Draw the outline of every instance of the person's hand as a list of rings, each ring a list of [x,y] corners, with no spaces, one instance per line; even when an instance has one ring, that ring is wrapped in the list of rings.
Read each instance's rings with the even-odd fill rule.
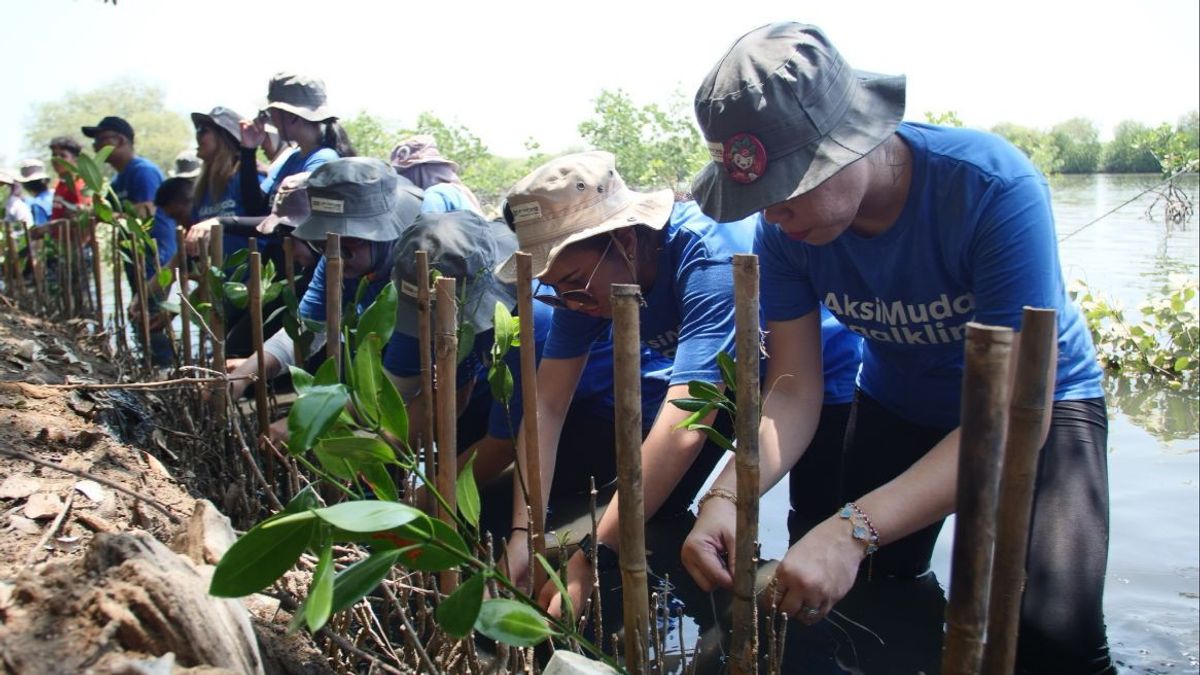
[[[268,428],[268,437],[275,446],[282,448],[287,442],[290,436],[288,426],[288,418],[284,417],[271,423]]]
[[[241,147],[251,149],[260,147],[267,138],[267,134],[262,124],[257,120],[244,120],[240,121],[241,135]]]
[[[581,609],[586,588],[589,593],[593,583],[594,571],[591,564],[585,557],[582,551],[576,551],[568,561],[567,570],[567,577],[564,581],[571,601],[571,605],[576,616]],[[543,607],[553,616],[562,617],[562,598],[556,586],[552,580],[548,579],[543,585],[538,595],[538,602]]]
[[[206,246],[208,241],[211,230],[219,221],[215,218],[210,218],[193,225],[189,228],[185,236],[185,247],[186,253],[190,256],[199,256],[202,246]]]
[[[851,537],[851,523],[835,515],[816,526],[788,550],[776,571],[775,578],[778,584],[779,610],[808,624],[816,623],[825,617],[853,586],[860,563],[865,555],[864,543]]]
[[[227,358],[225,368],[227,374],[231,374],[248,359],[244,358]]]
[[[702,591],[708,592],[716,588],[731,588],[733,582],[732,571],[734,566],[736,507],[731,501],[721,498],[711,498],[706,501],[682,547],[681,562]]]
[[[530,569],[529,545],[528,532],[522,529],[511,531],[504,555],[504,561],[501,565],[500,569],[507,567],[510,581],[518,588],[527,588]]]

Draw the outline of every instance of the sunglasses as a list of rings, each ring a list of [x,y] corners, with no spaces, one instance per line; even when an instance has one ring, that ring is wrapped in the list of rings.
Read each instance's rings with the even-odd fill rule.
[[[599,307],[599,301],[591,291],[590,286],[601,264],[605,261],[615,239],[610,236],[609,241],[590,274],[585,284],[582,288],[558,292],[552,285],[544,284],[539,280],[533,298],[557,309],[571,309],[590,310]],[[537,293],[543,286],[556,290],[555,294]]]

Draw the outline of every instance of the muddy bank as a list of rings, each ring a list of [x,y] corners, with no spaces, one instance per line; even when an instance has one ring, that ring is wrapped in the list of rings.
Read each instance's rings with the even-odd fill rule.
[[[304,634],[285,636],[288,617],[273,599],[258,595],[242,601],[212,599],[206,592],[213,565],[235,536],[228,519],[203,497],[215,497],[218,505],[230,498],[209,472],[182,465],[183,432],[170,427],[181,417],[168,409],[173,397],[133,390],[87,390],[62,383],[115,382],[123,370],[97,349],[100,340],[78,338],[89,331],[85,321],[59,327],[15,312],[0,317],[0,552],[0,670],[9,673],[330,673],[325,658]]]

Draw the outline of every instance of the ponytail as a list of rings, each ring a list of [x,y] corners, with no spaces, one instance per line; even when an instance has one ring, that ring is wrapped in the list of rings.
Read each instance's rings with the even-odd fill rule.
[[[321,145],[335,150],[340,157],[344,158],[357,156],[349,137],[345,130],[335,118],[333,118],[323,123],[323,131]]]

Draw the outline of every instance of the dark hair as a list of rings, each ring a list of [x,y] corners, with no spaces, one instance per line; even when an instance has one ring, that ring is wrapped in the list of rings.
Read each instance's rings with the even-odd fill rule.
[[[47,180],[35,180],[21,183],[27,192],[33,195],[38,195],[44,192],[48,189]]]
[[[154,202],[156,207],[161,208],[190,199],[194,188],[192,179],[178,177],[174,177],[162,182],[155,195]]]
[[[325,147],[334,149],[340,157],[344,158],[357,156],[350,139],[343,126],[335,119],[331,119],[324,122],[324,132],[321,144]]]
[[[82,146],[76,139],[70,136],[59,136],[51,139],[48,146],[51,150],[60,148],[69,152],[78,157],[82,152]]]

